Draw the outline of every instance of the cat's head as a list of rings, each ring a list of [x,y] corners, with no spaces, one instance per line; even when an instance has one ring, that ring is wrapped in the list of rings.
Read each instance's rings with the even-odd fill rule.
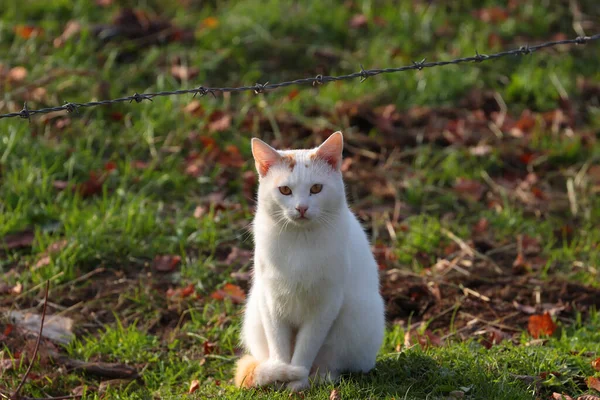
[[[277,150],[257,138],[252,138],[252,151],[259,176],[259,186],[258,195],[259,209],[265,211],[279,224],[284,224],[295,227],[310,227],[329,223],[331,219],[346,203],[344,186],[340,169],[342,160],[343,137],[341,132],[335,132],[317,148],[306,150]]]

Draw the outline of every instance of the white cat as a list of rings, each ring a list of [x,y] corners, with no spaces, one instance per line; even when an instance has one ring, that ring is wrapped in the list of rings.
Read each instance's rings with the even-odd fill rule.
[[[252,151],[259,174],[258,205],[253,227],[255,250],[253,283],[246,306],[242,332],[242,342],[250,354],[238,361],[235,380],[236,386],[247,387],[267,385],[275,382],[286,383],[289,389],[296,391],[309,387],[309,375],[317,381],[336,381],[342,372],[367,372],[373,368],[384,334],[384,304],[379,291],[378,269],[365,233],[347,204],[340,166],[342,161],[343,139],[341,132],[335,132],[317,149],[277,151],[257,138],[252,139]]]

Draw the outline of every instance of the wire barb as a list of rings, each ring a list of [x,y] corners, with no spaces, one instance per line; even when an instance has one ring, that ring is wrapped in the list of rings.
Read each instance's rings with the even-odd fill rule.
[[[83,103],[68,103],[60,107],[51,107],[33,110],[29,110],[26,104],[21,111],[4,114],[0,114],[0,118],[20,117],[29,119],[33,115],[65,110],[72,112],[76,111],[81,107],[88,107],[120,103],[126,101],[139,103],[145,100],[153,101],[152,97],[179,95],[194,93],[194,97],[198,95],[205,96],[210,93],[216,99],[216,92],[238,92],[253,91],[258,94],[274,89],[291,86],[312,84],[312,86],[317,86],[328,82],[348,80],[360,78],[360,82],[364,82],[367,78],[384,73],[393,73],[449,65],[453,65],[471,62],[479,62],[497,59],[514,55],[520,55],[531,54],[539,49],[571,44],[581,45],[593,41],[600,40],[600,33],[590,36],[579,36],[573,39],[551,41],[532,46],[526,45],[513,49],[489,55],[481,54],[477,51],[475,56],[460,58],[446,61],[426,62],[425,58],[418,62],[414,61],[409,65],[391,68],[366,70],[362,65],[358,73],[336,76],[318,75],[314,78],[306,78],[272,84],[267,83],[263,84],[257,83],[252,86],[245,86],[229,88],[206,88],[202,86],[195,89],[184,89],[154,93],[142,94],[136,93],[132,96],[110,100],[98,101]]]
[[[323,76],[320,74],[315,77],[313,82],[312,83],[313,86],[318,86],[323,85]]]
[[[360,65],[361,69],[360,72],[361,80],[360,78],[360,83],[363,83],[366,79],[370,77],[370,76],[369,72],[365,70],[362,64]]]
[[[66,109],[68,113],[72,113],[77,111],[79,106],[78,105],[73,103],[68,102],[63,105],[64,109]]]
[[[533,52],[533,51],[529,46],[527,43],[526,45],[524,45],[519,48],[520,54],[525,55],[532,54]]]
[[[20,111],[19,116],[24,119],[28,119],[30,123],[31,121],[31,115],[28,108],[27,107],[27,103],[25,102],[22,110]]]
[[[130,103],[135,100],[137,104],[145,100],[153,101],[150,95],[144,94],[140,94],[136,92],[131,98],[129,102]]]
[[[254,89],[255,94],[259,94],[264,93],[265,89],[269,82],[267,82],[263,84],[257,83],[255,84]]]
[[[475,60],[477,62],[481,62],[489,58],[487,55],[483,54],[480,54],[476,49],[476,53]]]
[[[216,96],[213,90],[205,88],[206,87],[201,86],[197,88],[195,94],[194,92],[193,98],[195,98],[199,93],[200,97],[202,97],[210,93],[211,94],[212,94],[215,99],[216,97]]]
[[[416,69],[420,71],[421,70],[424,68],[424,65],[426,61],[426,58],[421,59],[423,60],[417,62],[413,61],[413,64]]]

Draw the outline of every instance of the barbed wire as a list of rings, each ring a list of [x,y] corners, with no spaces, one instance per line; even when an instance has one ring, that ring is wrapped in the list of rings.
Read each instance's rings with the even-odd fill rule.
[[[126,102],[133,102],[140,103],[145,100],[151,101],[155,97],[189,94],[204,96],[210,94],[216,97],[216,93],[253,91],[257,94],[284,87],[310,84],[314,86],[319,86],[326,83],[360,78],[360,83],[370,77],[382,74],[400,72],[410,70],[420,70],[428,68],[472,62],[481,62],[500,58],[512,55],[528,55],[540,49],[562,45],[574,44],[579,45],[600,39],[600,33],[592,36],[579,36],[573,39],[546,42],[533,46],[525,45],[518,48],[488,55],[476,52],[475,56],[458,58],[450,61],[426,62],[425,58],[410,65],[392,68],[365,70],[361,64],[361,71],[352,74],[337,76],[318,75],[315,77],[298,79],[279,83],[257,83],[251,86],[213,88],[200,86],[196,88],[150,93],[135,93],[134,95],[110,100],[94,101],[83,103],[67,103],[61,106],[32,110],[28,109],[26,103],[21,111],[0,115],[0,119],[4,118],[19,117],[30,120],[31,116],[65,110],[70,113],[74,112],[81,108],[91,107]]]

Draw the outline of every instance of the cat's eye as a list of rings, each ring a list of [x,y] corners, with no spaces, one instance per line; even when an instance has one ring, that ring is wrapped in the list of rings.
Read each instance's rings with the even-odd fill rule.
[[[310,189],[310,193],[312,194],[316,194],[322,191],[323,185],[321,184],[314,184]]]
[[[279,189],[280,193],[287,196],[292,194],[292,190],[287,186],[280,186]]]

